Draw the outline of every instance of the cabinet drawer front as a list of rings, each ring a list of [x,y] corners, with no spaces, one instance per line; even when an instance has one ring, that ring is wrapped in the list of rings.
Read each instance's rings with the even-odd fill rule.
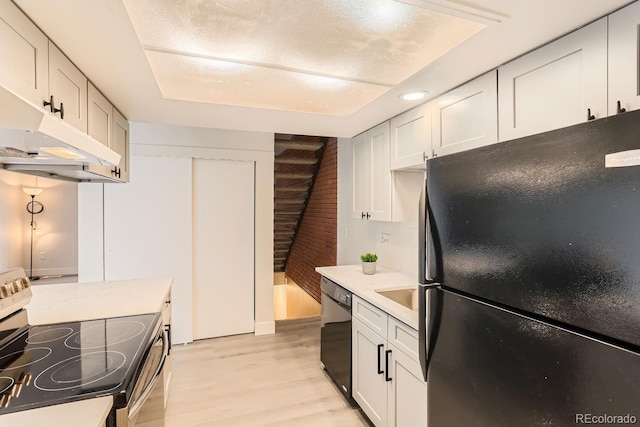
[[[387,339],[389,343],[402,351],[417,362],[419,360],[418,355],[418,332],[412,328],[406,325],[392,317],[389,317],[388,322],[388,328]]]
[[[352,305],[352,316],[359,320],[377,333],[382,337],[386,337],[387,333],[387,325],[388,315],[384,312],[371,304],[354,295],[353,294]]]

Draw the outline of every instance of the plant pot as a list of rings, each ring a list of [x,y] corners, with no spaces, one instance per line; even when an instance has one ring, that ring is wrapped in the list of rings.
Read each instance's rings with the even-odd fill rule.
[[[367,275],[371,275],[375,274],[376,270],[376,262],[362,262],[362,269],[363,273]]]

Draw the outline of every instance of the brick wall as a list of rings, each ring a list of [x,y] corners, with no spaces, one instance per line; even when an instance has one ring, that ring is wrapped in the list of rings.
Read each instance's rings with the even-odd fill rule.
[[[311,194],[298,231],[292,246],[286,268],[286,274],[318,302],[320,301],[320,275],[313,270],[318,266],[331,266],[336,265],[337,248],[337,138],[329,138],[318,172],[315,184]]]

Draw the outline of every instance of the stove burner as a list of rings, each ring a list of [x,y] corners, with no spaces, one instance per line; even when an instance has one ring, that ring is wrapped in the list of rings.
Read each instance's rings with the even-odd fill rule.
[[[105,352],[99,352],[87,353],[66,359],[51,366],[40,373],[35,379],[34,384],[40,390],[47,391],[68,390],[80,386],[84,388],[88,385],[101,380],[113,374],[126,364],[126,356],[122,353],[114,351],[107,351]]]
[[[73,332],[73,328],[63,327],[62,328],[48,329],[35,333],[29,336],[25,341],[30,344],[41,344],[65,338]]]
[[[108,345],[111,346],[122,343],[135,337],[142,333],[145,329],[145,325],[136,321],[107,321],[106,323],[102,323],[79,331],[68,337],[65,341],[65,345],[72,349],[88,349],[103,348]]]
[[[42,360],[49,356],[52,352],[51,348],[43,347],[34,347],[10,353],[0,357],[0,370],[6,371],[24,367],[33,364]],[[20,355],[16,358],[14,357]],[[15,360],[11,360],[15,358]]]
[[[4,376],[0,377],[0,394],[4,394],[3,393],[11,388],[15,382],[13,378],[9,377],[5,377]]]

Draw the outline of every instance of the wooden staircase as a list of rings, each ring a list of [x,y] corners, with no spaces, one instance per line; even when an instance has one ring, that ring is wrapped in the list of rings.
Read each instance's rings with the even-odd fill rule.
[[[285,270],[290,250],[294,240],[309,199],[324,150],[326,146],[327,138],[284,134],[276,134],[274,146],[275,151],[274,168],[274,272],[281,272]]]

